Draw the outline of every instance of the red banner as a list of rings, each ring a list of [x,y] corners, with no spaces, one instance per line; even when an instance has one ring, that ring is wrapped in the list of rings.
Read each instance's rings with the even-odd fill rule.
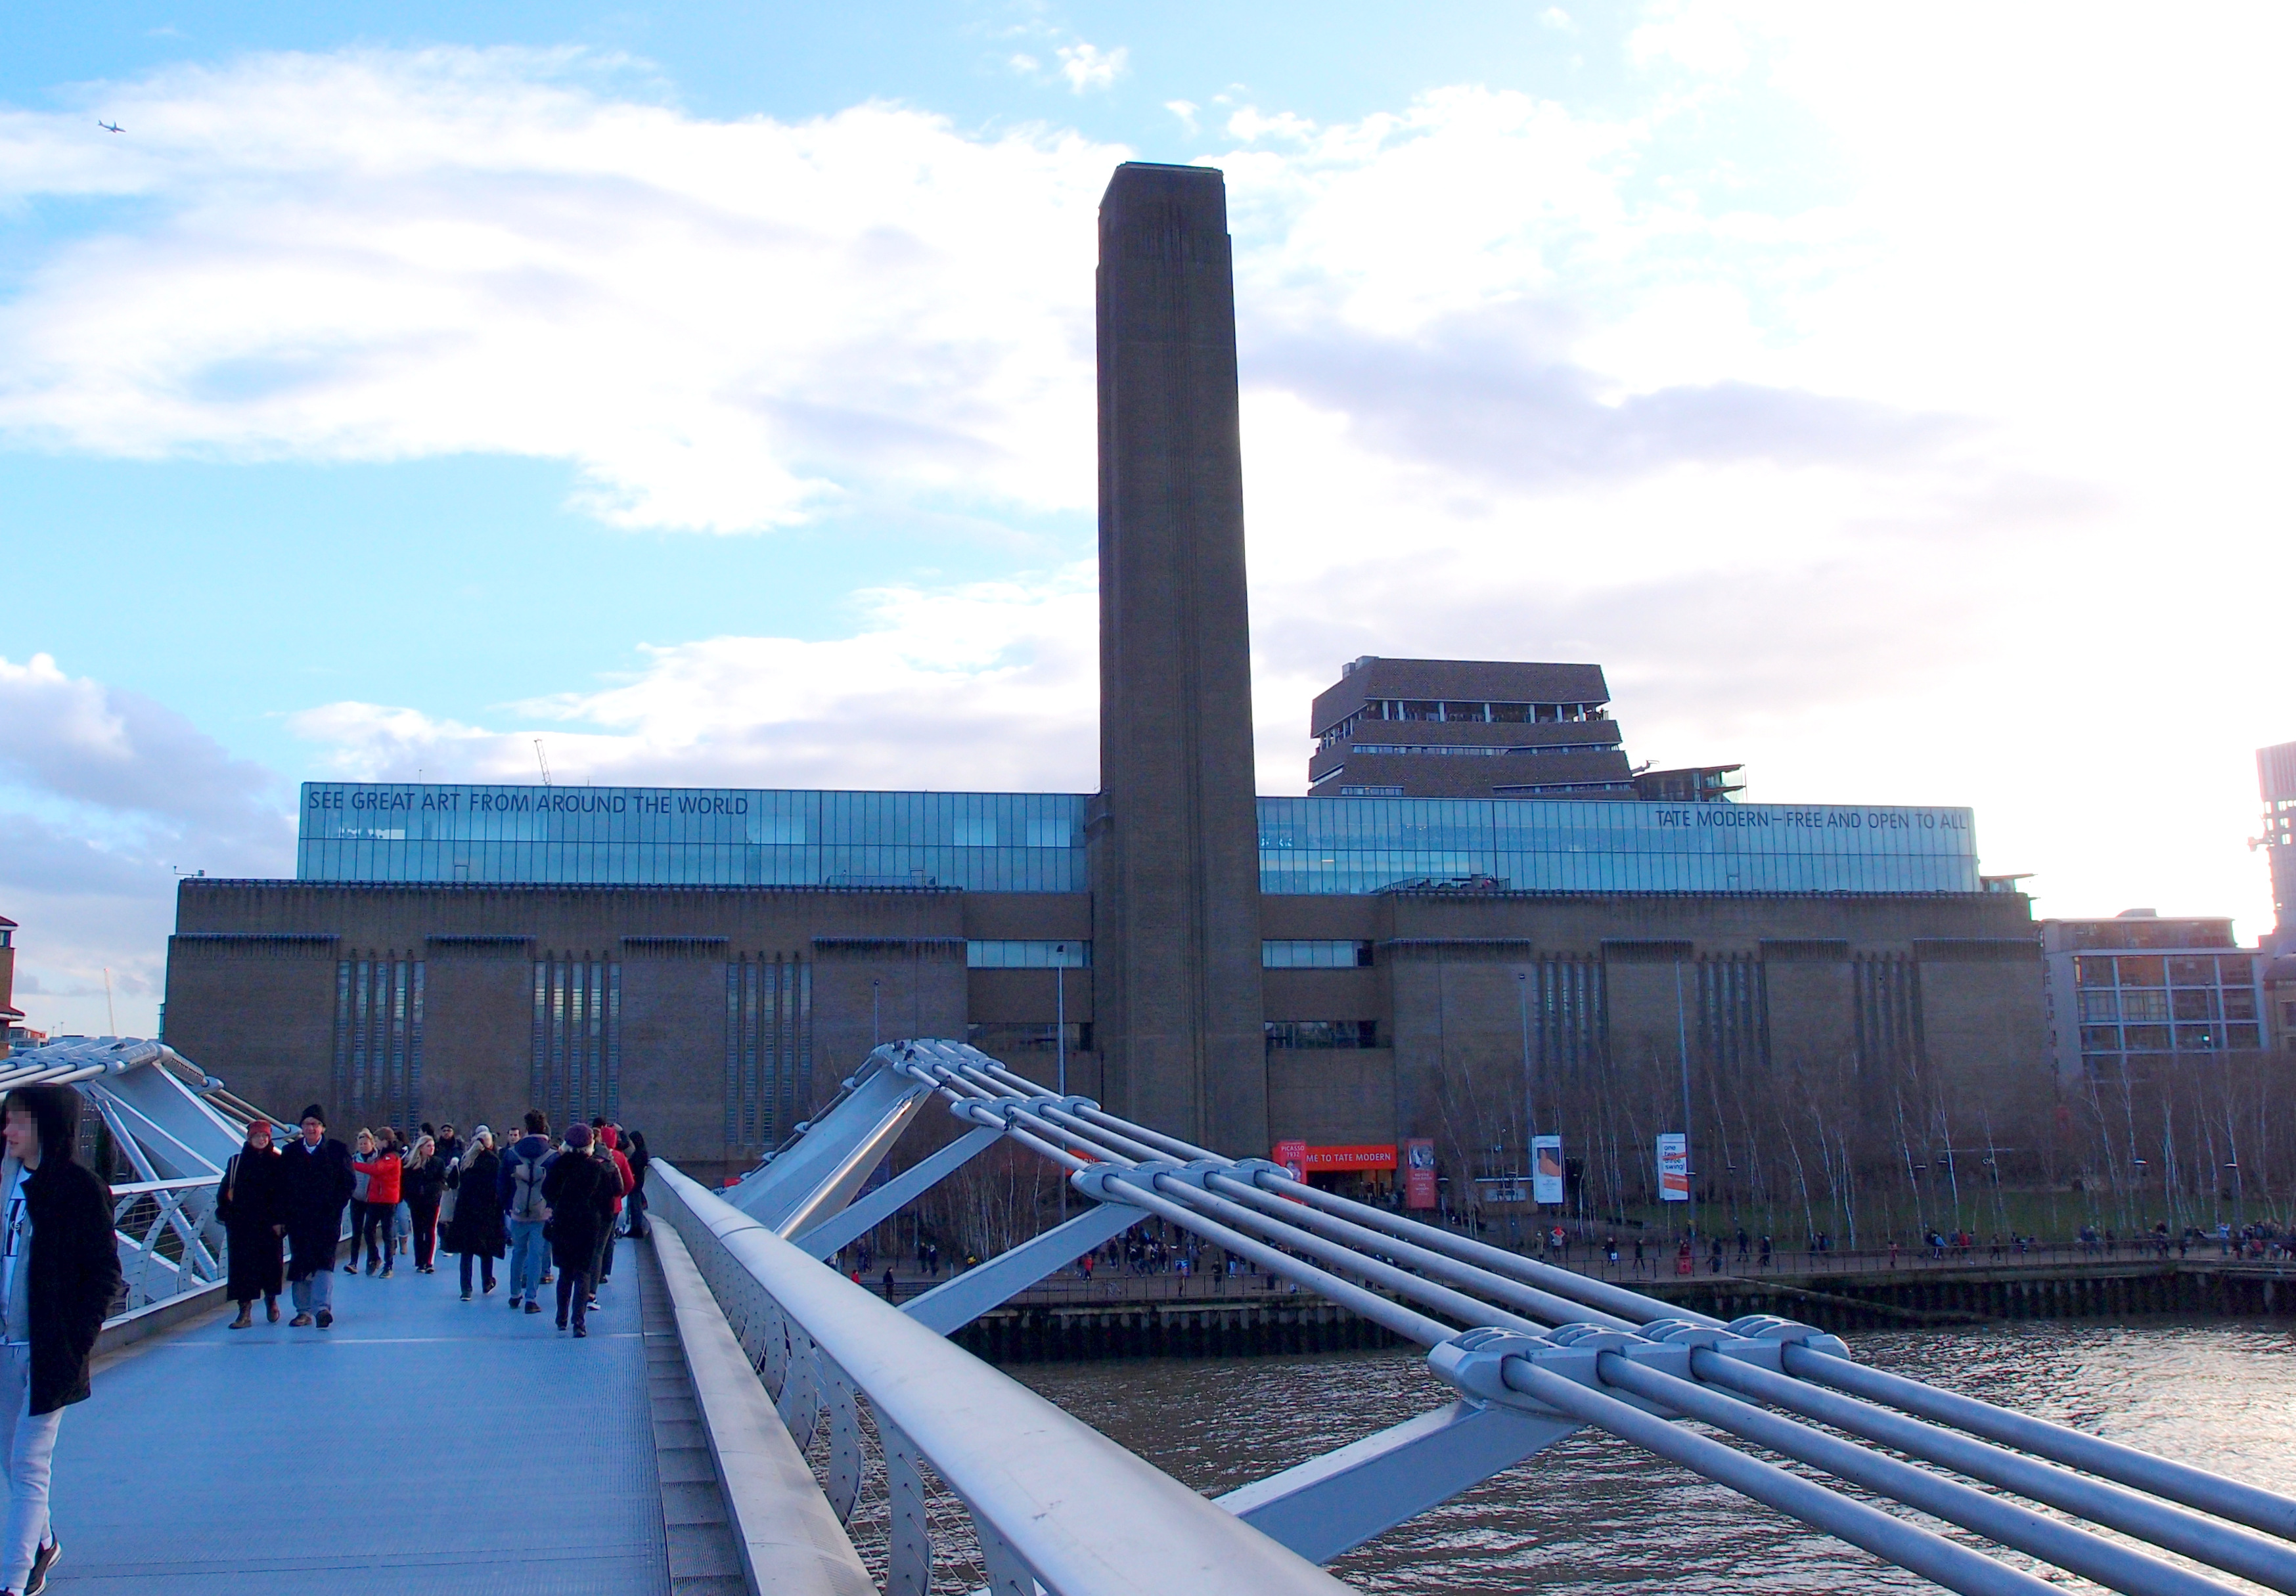
[[[1306,1177],[1308,1146],[1304,1140],[1278,1141],[1273,1149],[1272,1161],[1284,1167],[1297,1179],[1304,1181]]]
[[[1438,1206],[1435,1151],[1432,1139],[1409,1139],[1404,1142],[1406,1177],[1406,1207],[1415,1209],[1432,1209]]]

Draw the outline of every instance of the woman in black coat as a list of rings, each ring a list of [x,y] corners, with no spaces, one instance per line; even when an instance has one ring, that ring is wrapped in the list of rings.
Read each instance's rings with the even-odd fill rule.
[[[438,1240],[438,1216],[445,1189],[447,1169],[446,1162],[437,1156],[434,1138],[427,1134],[419,1137],[406,1163],[402,1174],[401,1193],[410,1213],[414,1242],[414,1267],[418,1273],[435,1273],[435,1254]]]
[[[447,1250],[463,1255],[460,1269],[462,1300],[472,1300],[472,1260],[480,1262],[484,1293],[491,1296],[496,1286],[493,1264],[508,1250],[507,1224],[498,1193],[499,1161],[489,1129],[482,1125],[474,1130],[468,1150],[447,1176],[447,1185],[456,1192],[455,1213],[446,1237]]]
[[[218,1190],[216,1213],[227,1235],[227,1298],[241,1305],[238,1317],[227,1327],[234,1330],[250,1327],[252,1303],[259,1297],[266,1300],[268,1321],[276,1323],[281,1316],[276,1298],[283,1288],[284,1168],[267,1120],[251,1121],[242,1148],[230,1158]]]
[[[568,1329],[570,1303],[574,1337],[586,1337],[586,1313],[593,1286],[588,1273],[594,1265],[599,1243],[611,1222],[614,1201],[622,1195],[619,1172],[611,1161],[591,1156],[592,1132],[578,1123],[569,1129],[562,1150],[551,1160],[544,1184],[544,1199],[550,1211],[546,1230],[557,1271],[557,1328]]]

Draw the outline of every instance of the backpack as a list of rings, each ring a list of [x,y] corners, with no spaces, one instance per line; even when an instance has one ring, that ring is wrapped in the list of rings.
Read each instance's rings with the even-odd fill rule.
[[[549,1159],[545,1157],[521,1159],[512,1170],[512,1194],[509,1217],[513,1221],[539,1221],[545,1218],[545,1202],[542,1192]]]

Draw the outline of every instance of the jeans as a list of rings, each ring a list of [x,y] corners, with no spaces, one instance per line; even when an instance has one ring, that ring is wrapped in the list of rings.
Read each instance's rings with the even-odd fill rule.
[[[460,1277],[462,1292],[466,1295],[472,1291],[473,1261],[481,1265],[481,1275],[485,1289],[490,1291],[495,1288],[496,1282],[493,1257],[489,1255],[465,1253],[461,1255]]]
[[[541,1277],[545,1273],[550,1248],[543,1236],[544,1220],[513,1220],[510,1222],[512,1239],[508,1276],[512,1296],[538,1302]]]
[[[570,1297],[571,1305],[571,1323],[575,1329],[586,1329],[590,1285],[586,1273],[561,1267],[556,1279],[556,1322],[561,1329],[569,1323]]]
[[[611,1273],[615,1241],[614,1227],[619,1216],[609,1215],[602,1224],[600,1239],[594,1251],[588,1276],[594,1291],[604,1285]]]
[[[0,1458],[4,1458],[9,1496],[4,1530],[0,1530],[0,1589],[22,1590],[37,1548],[49,1535],[49,1498],[52,1457],[63,1410],[60,1409],[37,1416],[29,1415],[30,1346],[9,1344],[0,1347]]]
[[[330,1311],[334,1270],[326,1267],[290,1283],[291,1300],[298,1314],[309,1312]]]
[[[628,1195],[626,1206],[628,1219],[627,1232],[631,1237],[643,1239],[647,1233],[646,1215],[648,1207],[645,1191],[643,1187]]]
[[[357,1271],[361,1246],[367,1229],[370,1205],[363,1199],[353,1199],[348,1205],[349,1224],[348,1233],[351,1247],[350,1263],[353,1273]]]

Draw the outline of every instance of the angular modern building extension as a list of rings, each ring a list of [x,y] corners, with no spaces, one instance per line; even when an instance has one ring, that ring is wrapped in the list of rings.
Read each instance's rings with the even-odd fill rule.
[[[1564,1134],[1576,1191],[1593,1203],[1649,1196],[1651,1137],[1681,1125],[1686,1071],[1700,1186],[1754,1178],[1788,1149],[1840,1158],[1874,1135],[1953,1138],[1955,1105],[1980,1101],[2019,1148],[2040,1145],[2054,1090],[2038,944],[2025,897],[1982,889],[1971,814],[1948,806],[1739,804],[1720,765],[1660,790],[1628,765],[1597,667],[1365,659],[1317,701],[1314,796],[1255,796],[1233,302],[1222,179],[1216,170],[1126,165],[1103,202],[1099,289],[1103,746],[1095,794],[919,793],[314,783],[304,788],[295,880],[184,880],[168,963],[168,1040],[262,1104],[326,1100],[346,1123],[615,1115],[693,1172],[737,1170],[786,1137],[881,1038],[964,1036],[1043,1079],[1064,1050],[1072,1089],[1236,1155],[1302,1142],[1308,1169],[1382,1183],[1412,1141],[1433,1145],[1453,1204],[1519,1167],[1533,1130]]]

